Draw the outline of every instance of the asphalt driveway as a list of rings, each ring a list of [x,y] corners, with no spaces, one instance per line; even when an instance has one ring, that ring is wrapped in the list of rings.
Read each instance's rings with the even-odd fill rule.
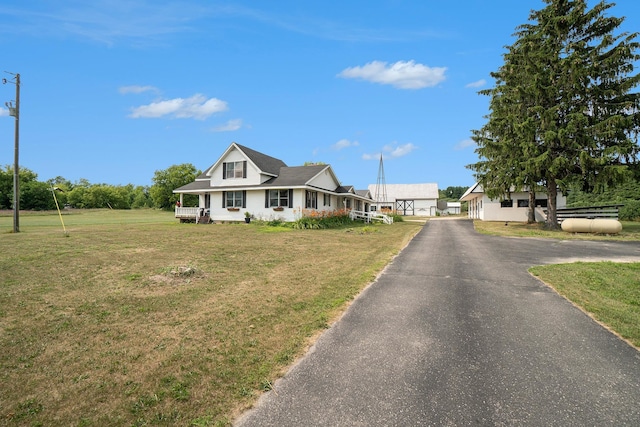
[[[640,261],[640,244],[604,242],[506,238],[476,234],[469,220],[431,220],[376,281],[357,298],[341,320],[323,334],[307,355],[261,398],[258,405],[235,422],[237,426],[435,426],[489,425],[584,426],[640,426],[640,354],[528,273],[530,266],[579,260],[611,260]]]

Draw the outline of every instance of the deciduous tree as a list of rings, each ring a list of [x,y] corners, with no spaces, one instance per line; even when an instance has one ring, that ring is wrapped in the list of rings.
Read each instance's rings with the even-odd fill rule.
[[[172,209],[179,199],[179,195],[173,193],[173,190],[194,181],[201,172],[196,169],[195,166],[189,163],[173,165],[164,170],[156,170],[153,179],[153,184],[149,191],[155,207],[163,209]],[[185,196],[185,205],[189,205],[194,204],[194,200],[197,201],[197,196],[193,196],[189,197]]]
[[[13,209],[13,166],[5,165],[4,168],[0,168],[0,209]],[[37,179],[37,174],[29,169],[20,166],[19,171],[19,179],[21,185],[36,181]],[[20,197],[21,202],[24,200]],[[24,209],[23,205],[19,206]]]

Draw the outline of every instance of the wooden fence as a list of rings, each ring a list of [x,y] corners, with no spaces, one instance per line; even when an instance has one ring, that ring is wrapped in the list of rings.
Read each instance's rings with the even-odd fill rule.
[[[618,219],[619,212],[619,208],[625,205],[621,204],[617,204],[613,205],[594,206],[586,207],[564,208],[557,209],[557,219],[559,224],[564,220],[570,218],[583,218],[592,219],[599,218]]]

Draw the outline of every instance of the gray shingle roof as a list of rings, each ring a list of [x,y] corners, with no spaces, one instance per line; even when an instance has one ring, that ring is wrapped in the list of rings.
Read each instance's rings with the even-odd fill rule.
[[[274,187],[277,186],[287,187],[305,185],[310,180],[323,170],[329,166],[327,165],[309,165],[311,166],[282,167],[279,169],[278,176],[271,179],[261,185]]]
[[[278,175],[259,185],[261,187],[288,187],[302,186],[306,184],[318,174],[328,167],[328,165],[313,165],[309,166],[288,167],[286,166],[280,168],[276,174]],[[209,179],[196,181],[175,189],[174,191],[183,191],[206,190],[212,189]],[[244,187],[243,184],[238,187]],[[220,189],[223,187],[215,187]]]
[[[279,173],[280,169],[288,166],[281,160],[264,154],[242,145],[235,143],[236,146],[262,171],[266,173],[276,175]]]
[[[252,162],[263,172],[272,175],[277,175],[280,168],[287,166],[282,160],[269,156],[242,145],[235,143],[232,143],[243,152],[251,162]],[[209,179],[207,173],[217,162],[205,169],[203,173],[196,178],[196,180]]]
[[[197,175],[196,180],[201,180],[208,179],[210,178],[206,175],[206,171],[207,171],[211,168],[208,168],[198,176]]]
[[[354,191],[354,190],[353,186],[347,185],[348,186],[340,185],[335,191],[335,192],[340,193],[348,193]]]
[[[272,188],[276,187],[287,188],[305,186],[316,176],[328,168],[333,175],[329,165],[315,165],[288,167],[283,161],[256,151],[252,149],[236,143],[234,143],[236,147],[242,151],[252,163],[253,162],[262,172],[276,176],[261,184],[250,187],[268,187]],[[221,186],[211,187],[211,182],[206,173],[197,177],[195,181],[174,190],[174,192],[195,192],[215,189],[222,190],[235,187],[240,188],[245,187],[244,185],[236,186]],[[350,193],[362,197],[367,197],[367,190],[361,190],[355,191],[353,186],[344,186],[340,185],[332,191],[336,193]]]
[[[198,180],[185,185],[173,190],[174,192],[183,191],[202,190],[211,189],[210,180]]]

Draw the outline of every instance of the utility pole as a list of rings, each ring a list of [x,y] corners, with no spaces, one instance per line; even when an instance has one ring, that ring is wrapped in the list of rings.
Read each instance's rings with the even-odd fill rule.
[[[20,74],[6,73],[14,75],[14,82],[16,89],[15,108],[10,101],[5,104],[9,110],[9,115],[15,117],[14,148],[14,164],[13,187],[13,233],[19,233],[19,118],[20,96]],[[2,78],[2,83],[5,84],[9,82],[6,78]]]

